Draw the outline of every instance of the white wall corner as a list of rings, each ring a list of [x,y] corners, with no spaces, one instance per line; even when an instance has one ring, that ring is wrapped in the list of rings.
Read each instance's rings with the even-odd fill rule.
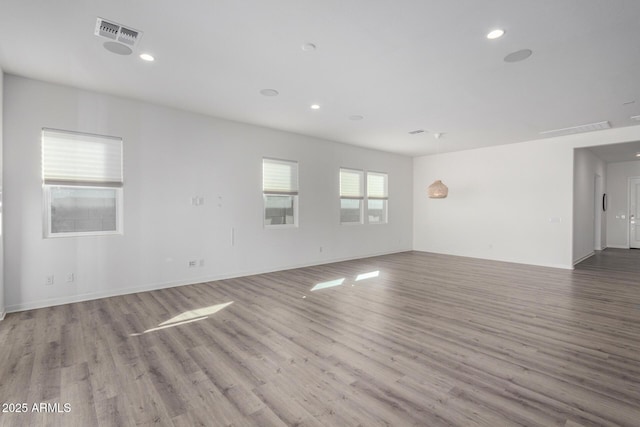
[[[583,256],[575,261],[574,262],[574,266],[578,264],[595,255],[595,251],[592,252],[588,254]]]

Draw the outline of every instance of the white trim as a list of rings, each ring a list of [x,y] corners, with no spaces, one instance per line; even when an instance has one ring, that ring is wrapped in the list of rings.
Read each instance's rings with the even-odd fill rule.
[[[389,223],[388,215],[389,211],[388,206],[389,206],[388,198],[366,198],[366,225],[384,225]],[[369,213],[370,210],[368,202],[372,200],[380,200],[384,201],[384,221],[372,222],[369,219],[371,215]]]
[[[626,224],[627,249],[631,248],[631,232],[630,221],[631,209],[632,187],[632,180],[640,179],[640,176],[628,176],[627,202],[626,213],[627,217]],[[636,200],[636,203],[640,203],[640,201]]]
[[[55,185],[43,184],[43,198],[44,202],[43,211],[43,238],[47,239],[51,239],[73,237],[96,236],[124,235],[123,212],[123,204],[124,196],[122,187],[86,186],[64,185]],[[51,202],[51,191],[54,187],[74,189],[76,188],[85,189],[106,189],[115,191],[116,231],[97,231],[75,232],[62,232],[52,233]]]
[[[340,197],[339,210],[339,224],[348,226],[357,225],[364,225],[365,223],[364,213],[365,207],[365,198],[356,198]],[[344,222],[341,220],[342,214],[342,200],[357,200],[359,203],[359,221],[354,221]]]
[[[577,260],[574,261],[574,266],[579,263],[595,255],[595,251],[592,251],[592,252],[582,257]]]
[[[594,250],[602,250],[602,239],[603,231],[602,222],[603,212],[605,212],[605,220],[606,218],[606,211],[603,210],[604,206],[604,194],[606,194],[603,188],[603,178],[600,174],[596,173],[594,175],[594,210],[595,208],[594,217]],[[606,230],[606,222],[605,224],[605,232]]]
[[[323,260],[319,263],[305,263],[270,269],[245,271],[232,274],[224,274],[216,276],[210,276],[172,282],[163,282],[140,286],[125,288],[118,290],[95,292],[77,295],[47,299],[21,304],[15,304],[6,307],[6,313],[22,311],[85,301],[150,291],[181,286],[192,285],[203,283],[269,273],[313,266],[360,259],[411,251],[411,247],[403,249],[386,252],[375,253],[362,256],[348,257]]]
[[[607,244],[607,248],[624,249],[629,249],[631,248],[627,245],[628,246],[620,245],[613,245],[609,244],[608,246]]]
[[[629,216],[631,209],[631,180],[638,177],[628,176],[627,179],[627,205],[626,214],[627,220],[626,218],[625,224],[627,228],[627,245],[626,249],[631,249],[631,224],[629,224],[630,218],[629,220]]]
[[[299,228],[299,194],[283,195],[278,195],[263,193],[263,207],[262,214],[263,216],[262,221],[264,229],[272,229],[295,228]],[[266,213],[267,205],[266,207],[267,199],[270,195],[271,196],[291,197],[293,202],[293,224],[266,224]]]
[[[0,314],[0,321],[4,320],[5,317],[7,312],[5,311],[1,311]]]

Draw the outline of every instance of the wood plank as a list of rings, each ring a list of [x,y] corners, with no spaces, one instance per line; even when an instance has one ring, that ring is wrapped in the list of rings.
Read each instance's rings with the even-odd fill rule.
[[[4,402],[71,403],[73,412],[66,414],[0,414],[0,425],[76,425],[257,426],[412,425],[447,426],[637,426],[640,417],[640,282],[638,278],[640,251],[605,250],[570,271],[424,253],[409,252],[239,278],[9,314],[0,324],[0,395]],[[344,277],[343,286],[310,291],[316,284]],[[231,302],[219,312],[196,317],[197,310]],[[378,271],[367,280],[355,280],[359,274]]]

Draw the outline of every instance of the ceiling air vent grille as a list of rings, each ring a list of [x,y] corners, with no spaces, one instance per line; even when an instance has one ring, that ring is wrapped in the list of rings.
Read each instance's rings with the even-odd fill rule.
[[[560,136],[574,134],[607,129],[611,128],[610,122],[606,121],[601,122],[593,123],[572,127],[560,129],[546,131],[540,132],[540,135],[549,137],[556,136]]]
[[[112,21],[108,21],[102,18],[97,18],[97,20],[94,34],[97,36],[117,41],[130,46],[135,46],[142,34],[140,31],[125,27]]]
[[[417,129],[419,130],[416,130],[408,132],[409,134],[413,135],[422,133],[426,132],[422,129]]]

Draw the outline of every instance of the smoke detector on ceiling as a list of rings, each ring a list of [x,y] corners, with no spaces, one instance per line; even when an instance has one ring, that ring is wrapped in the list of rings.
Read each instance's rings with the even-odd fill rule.
[[[132,53],[133,49],[137,44],[142,35],[141,31],[126,27],[113,21],[109,21],[98,17],[96,23],[94,34],[99,37],[110,40],[104,43],[104,47],[111,52],[122,55],[128,55]]]

